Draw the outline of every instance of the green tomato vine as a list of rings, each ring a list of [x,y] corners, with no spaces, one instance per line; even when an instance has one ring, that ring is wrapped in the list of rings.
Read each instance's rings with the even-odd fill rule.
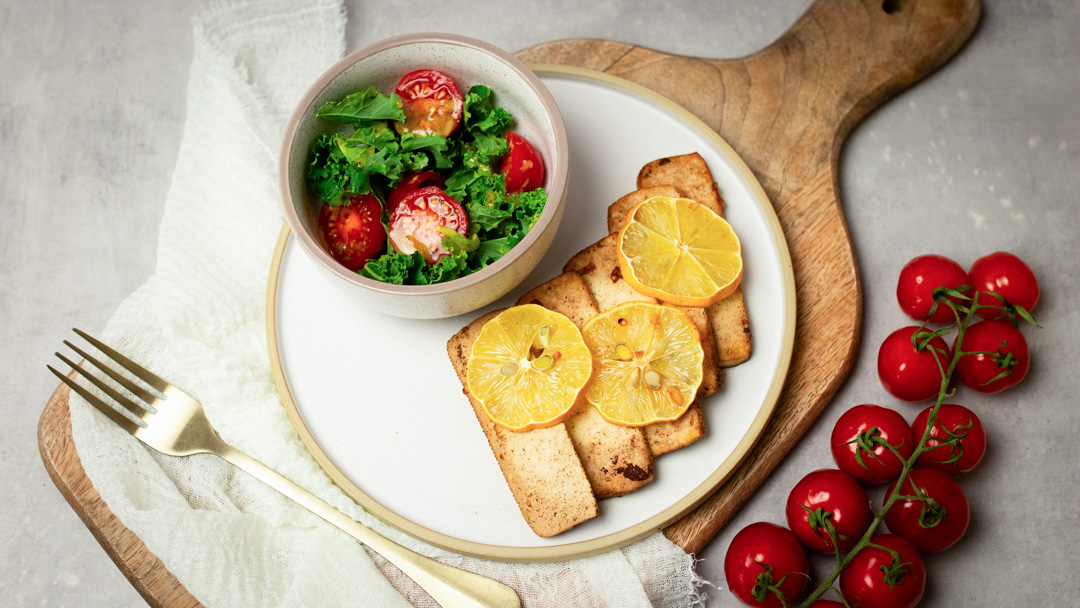
[[[871,547],[880,549],[892,555],[892,563],[884,569],[885,582],[891,587],[900,582],[909,573],[908,566],[896,551],[870,542],[871,538],[894,504],[902,500],[918,500],[928,503],[919,524],[931,528],[942,520],[941,509],[916,487],[916,496],[905,496],[902,491],[909,474],[921,454],[926,451],[942,404],[956,393],[949,388],[958,360],[967,355],[986,354],[994,357],[1002,371],[992,382],[1011,374],[1010,353],[974,351],[960,351],[965,332],[979,309],[998,309],[1015,325],[1022,321],[1041,327],[1027,310],[1007,303],[999,294],[988,292],[1002,301],[1002,306],[978,304],[979,291],[969,296],[962,293],[970,287],[965,286],[957,289],[938,288],[933,291],[935,301],[930,314],[940,305],[949,305],[953,310],[955,321],[936,330],[923,327],[912,335],[912,345],[920,352],[928,349],[940,357],[935,357],[942,375],[939,392],[923,433],[911,455],[905,459],[895,446],[869,432],[855,439],[861,446],[865,443],[869,453],[873,455],[872,448],[880,445],[890,449],[903,464],[900,476],[866,531],[857,543],[846,553],[840,550],[837,542],[833,542],[837,564],[822,582],[797,606],[807,608],[830,590],[836,591],[845,606],[850,606],[834,585],[841,573],[864,548]],[[945,368],[940,360],[949,354],[929,344],[931,340],[951,333],[955,329],[957,333],[955,342],[957,348]],[[963,456],[958,442],[965,436],[962,429],[945,430],[949,438],[940,444],[952,446],[951,463]],[[788,602],[781,596],[782,603],[787,608]]]

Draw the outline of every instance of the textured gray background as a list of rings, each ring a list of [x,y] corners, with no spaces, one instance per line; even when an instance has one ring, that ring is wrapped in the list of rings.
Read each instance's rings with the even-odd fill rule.
[[[1069,302],[1080,286],[1076,252],[1080,177],[1080,5],[1071,0],[986,0],[983,19],[971,42],[945,67],[872,114],[854,130],[841,155],[841,191],[861,269],[865,298],[863,339],[852,375],[819,421],[726,530],[700,556],[699,573],[722,586],[722,558],[732,534],[753,520],[782,521],[785,495],[805,472],[831,465],[825,441],[834,420],[852,404],[872,402],[896,407],[910,419],[920,408],[891,400],[875,379],[876,347],[891,330],[907,323],[894,301],[895,276],[907,259],[926,252],[948,255],[966,266],[983,254],[1006,248],[1026,259],[1041,279],[1044,294],[1035,312],[1047,329],[1026,332],[1034,355],[1033,369],[1024,384],[999,396],[980,397],[964,392],[955,399],[978,410],[990,435],[990,450],[979,470],[962,481],[975,513],[967,537],[951,550],[928,559],[931,580],[924,606],[1078,606],[1080,561],[1079,412],[1076,400],[1079,314]],[[42,407],[57,382],[43,367],[72,325],[99,331],[120,302],[151,275],[162,206],[180,141],[191,46],[190,18],[196,1],[86,3],[70,0],[0,3],[0,385],[4,394],[0,438],[0,606],[139,606],[142,602],[53,486],[39,459],[35,431]],[[632,2],[563,0],[523,3],[482,0],[397,3],[356,0],[349,2],[348,49],[399,33],[430,30],[469,34],[510,50],[553,39],[576,37],[614,38],[677,53],[732,58],[753,52],[776,38],[803,12],[809,0],[724,1]],[[709,607],[738,605],[727,592],[711,589]]]

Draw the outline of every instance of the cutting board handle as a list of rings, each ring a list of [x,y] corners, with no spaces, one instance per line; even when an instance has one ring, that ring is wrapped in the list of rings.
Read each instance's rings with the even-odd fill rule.
[[[758,68],[778,84],[798,82],[815,97],[802,100],[812,105],[821,120],[832,124],[839,143],[861,118],[895,94],[931,72],[953,55],[972,33],[980,17],[980,0],[817,0],[780,38],[761,52],[741,60],[751,72]],[[777,90],[790,93],[790,87],[782,86]]]

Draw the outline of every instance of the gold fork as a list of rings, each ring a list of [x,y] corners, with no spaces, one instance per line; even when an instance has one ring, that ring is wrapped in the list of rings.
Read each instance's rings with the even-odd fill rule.
[[[210,423],[200,402],[81,330],[73,330],[108,358],[149,386],[156,394],[140,386],[97,358],[64,339],[66,345],[129,392],[135,402],[57,351],[57,356],[140,422],[135,422],[81,385],[50,366],[46,366],[62,381],[122,428],[153,449],[170,456],[185,456],[204,453],[214,454],[240,468],[340,529],[378,553],[416,582],[443,607],[520,608],[520,600],[511,588],[495,580],[441,563],[394,543],[342,513],[313,494],[223,441]]]

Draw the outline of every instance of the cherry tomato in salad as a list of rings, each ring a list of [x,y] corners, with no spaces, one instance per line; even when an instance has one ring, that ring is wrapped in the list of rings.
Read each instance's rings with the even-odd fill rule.
[[[1005,321],[995,320],[988,320],[973,324],[966,329],[959,350],[968,353],[977,353],[962,356],[956,366],[956,373],[965,385],[977,391],[985,393],[994,393],[1011,387],[1020,382],[1027,374],[1030,362],[1028,345],[1020,330]]]
[[[901,499],[896,501],[885,515],[884,520],[890,531],[906,539],[923,552],[937,552],[949,548],[962,538],[968,527],[970,520],[969,503],[958,483],[948,474],[936,469],[922,468],[911,470],[900,491],[902,496],[924,498]],[[895,481],[888,491],[890,495],[897,485]]]
[[[985,318],[997,318],[1006,315],[1012,306],[1019,306],[1030,312],[1035,306],[1039,298],[1040,292],[1038,281],[1030,268],[1023,260],[1008,252],[996,252],[976,260],[970,268],[970,275],[975,289],[979,291],[977,303],[982,306],[991,306],[997,308],[980,308],[978,313]],[[993,292],[1004,297],[1008,305],[995,296],[984,292]]]
[[[930,400],[937,396],[941,386],[944,370],[948,367],[950,358],[950,348],[940,336],[932,338],[923,350],[917,350],[912,343],[912,337],[916,332],[925,331],[915,325],[896,330],[883,341],[878,354],[878,373],[881,383],[888,392],[897,398],[905,401],[916,402]]]
[[[412,174],[400,180],[387,197],[387,209],[395,209],[404,197],[411,192],[424,187],[433,186],[437,187],[441,189],[445,187],[445,181],[443,177],[432,171],[425,171]]]
[[[437,134],[446,137],[453,133],[460,123],[464,107],[463,98],[455,82],[445,74],[435,69],[422,69],[410,72],[402,77],[395,88],[395,92],[401,100],[406,119],[405,123],[395,122],[395,128],[399,134],[413,133],[418,136]]]
[[[839,579],[841,594],[850,605],[866,608],[914,608],[922,598],[926,585],[926,570],[922,557],[914,546],[900,536],[889,534],[880,534],[872,536],[870,542],[893,551],[897,554],[870,545],[858,553],[841,573]]]
[[[914,452],[915,444],[910,427],[905,419],[894,410],[871,404],[862,404],[851,408],[838,419],[831,434],[831,449],[834,460],[839,468],[861,482],[870,485],[882,484],[897,479],[903,468],[903,463],[885,444],[891,445],[906,459]]]
[[[766,522],[757,522],[749,525],[735,535],[725,556],[724,569],[729,589],[742,601],[751,606],[778,608],[786,604],[793,605],[803,591],[808,580],[809,565],[805,551],[791,530]]]
[[[332,257],[350,270],[356,271],[381,251],[386,239],[386,232],[381,220],[381,205],[375,197],[370,195],[349,197],[347,204],[337,205],[324,204],[320,210],[318,222],[323,239]]]
[[[942,404],[937,414],[936,420],[927,443],[927,449],[920,454],[917,461],[919,465],[940,470],[953,475],[966,473],[974,469],[984,456],[986,448],[986,435],[980,419],[968,408],[957,404]],[[912,425],[912,431],[917,442],[925,432],[933,405],[918,414]]]
[[[913,259],[904,266],[900,273],[897,285],[897,297],[900,307],[907,315],[916,320],[934,323],[948,323],[956,320],[952,308],[942,301],[936,302],[933,293],[936,288],[942,287],[957,289],[962,293],[971,296],[971,279],[961,266],[951,259],[937,255],[923,255]],[[949,296],[943,296],[958,304],[964,304],[963,300]],[[959,290],[962,286],[967,289]]]
[[[442,247],[443,234],[437,229],[444,226],[465,236],[468,228],[468,216],[461,204],[434,185],[408,192],[391,213],[390,220],[389,237],[392,245],[397,252],[408,254],[419,251],[429,266],[450,253]]]
[[[543,161],[536,149],[524,138],[509,130],[505,136],[510,149],[501,161],[500,172],[506,174],[506,193],[527,192],[534,190],[542,185],[545,174]]]
[[[786,501],[786,515],[789,528],[809,550],[825,553],[834,553],[834,538],[842,551],[847,551],[855,545],[869,526],[873,517],[865,491],[851,475],[836,469],[819,469],[808,474],[794,486]]]

